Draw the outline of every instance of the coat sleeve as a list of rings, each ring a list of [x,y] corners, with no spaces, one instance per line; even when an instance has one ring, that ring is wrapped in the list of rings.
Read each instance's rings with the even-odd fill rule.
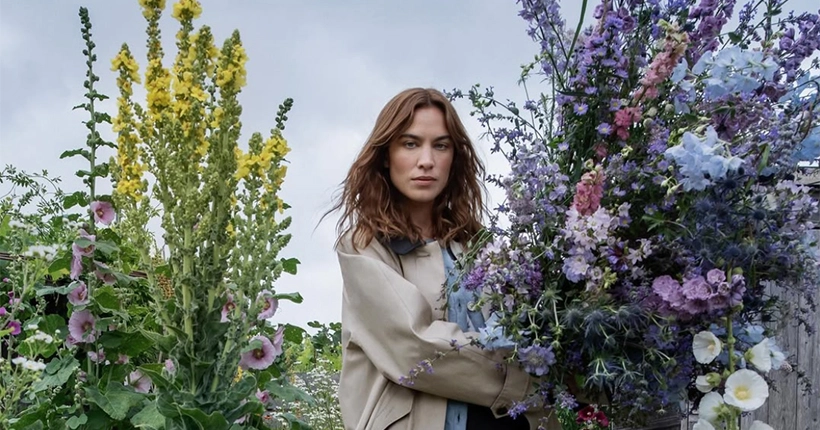
[[[410,388],[437,396],[488,407],[498,416],[505,415],[514,402],[522,402],[530,391],[533,382],[528,374],[515,365],[508,366],[498,352],[487,351],[469,344],[470,338],[454,323],[434,319],[429,303],[418,289],[384,261],[384,257],[371,246],[359,252],[353,251],[351,246],[343,243],[337,249],[344,284],[343,301],[343,319],[350,334],[350,341],[359,346],[374,365],[387,379],[398,384],[423,360],[436,358],[438,352],[452,351],[451,341],[465,346],[434,361],[432,373],[421,372],[413,381]]]

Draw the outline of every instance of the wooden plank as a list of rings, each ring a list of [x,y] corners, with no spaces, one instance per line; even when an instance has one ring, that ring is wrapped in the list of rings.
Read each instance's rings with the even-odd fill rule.
[[[806,393],[802,386],[798,386],[798,400],[796,414],[796,430],[813,430],[820,429],[820,395],[818,391],[820,387],[820,356],[820,334],[808,335],[805,330],[801,328],[798,334],[798,368],[806,372],[806,377],[810,380],[814,392]],[[808,315],[807,324],[817,330],[820,322],[817,311]],[[820,287],[815,293],[815,303],[820,302]],[[804,297],[800,302],[801,306],[806,306],[806,301]]]
[[[797,420],[798,380],[797,372],[789,372],[781,370],[772,371],[773,387],[771,387],[768,402],[768,418],[760,417],[756,419],[766,422],[775,429],[796,429]],[[798,348],[798,329],[793,311],[782,317],[783,326],[778,327],[776,339],[779,346],[789,355],[788,359],[790,364],[796,364]],[[781,300],[787,301],[792,307],[796,307],[796,296],[792,293],[780,291]]]

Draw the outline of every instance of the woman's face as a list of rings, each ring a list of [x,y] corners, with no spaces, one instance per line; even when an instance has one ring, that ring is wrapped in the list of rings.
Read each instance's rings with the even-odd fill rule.
[[[435,199],[446,188],[454,155],[453,143],[446,127],[444,115],[437,107],[421,107],[416,110],[411,126],[389,145],[387,165],[391,182],[407,200],[411,205],[419,207],[432,206]]]

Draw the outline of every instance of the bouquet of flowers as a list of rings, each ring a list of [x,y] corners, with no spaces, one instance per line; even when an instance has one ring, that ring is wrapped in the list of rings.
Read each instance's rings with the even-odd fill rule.
[[[539,74],[546,90],[517,107],[516,103],[499,101],[492,90],[474,87],[467,92],[453,91],[451,97],[468,97],[494,145],[512,163],[509,175],[489,179],[506,191],[506,201],[494,212],[492,225],[473,242],[458,285],[475,293],[474,307],[489,307],[492,313],[477,342],[487,348],[510,350],[511,358],[541,380],[537,397],[510,410],[515,414],[538,402],[557,409],[574,402],[571,396],[602,404],[611,420],[620,424],[640,422],[684,401],[693,382],[705,396],[701,404],[702,429],[726,423],[736,427],[740,413],[761,407],[768,393],[768,371],[788,364],[763,323],[782,319],[783,304],[773,290],[802,296],[807,305],[795,314],[813,311],[818,267],[812,220],[817,214],[817,202],[798,178],[820,153],[818,53],[820,46],[820,19],[816,13],[783,13],[785,1],[764,0],[741,7],[735,30],[724,29],[736,6],[732,0],[604,0],[594,8],[595,24],[569,31],[555,0],[522,0],[521,16],[529,22],[529,33],[540,46],[540,54],[522,72],[522,81]]]

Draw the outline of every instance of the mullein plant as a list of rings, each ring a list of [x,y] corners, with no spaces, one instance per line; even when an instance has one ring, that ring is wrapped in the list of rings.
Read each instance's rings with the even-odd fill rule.
[[[299,294],[277,294],[272,286],[282,272],[295,273],[298,260],[277,257],[291,237],[285,233],[291,218],[281,216],[288,207],[278,195],[286,173],[285,157],[290,150],[282,134],[292,102],[289,98],[280,106],[274,127],[267,138],[256,132],[251,136],[246,153],[239,148],[241,106],[236,98],[246,83],[245,64],[247,57],[238,32],[234,32],[219,50],[209,27],[194,28],[194,21],[202,12],[201,4],[192,0],[177,1],[170,15],[180,23],[176,36],[177,55],[171,67],[164,66],[159,22],[165,7],[165,0],[139,0],[147,25],[147,63],[143,77],[129,48],[125,43],[112,61],[120,92],[113,124],[117,137],[117,154],[111,165],[115,189],[113,201],[119,210],[119,224],[139,247],[140,269],[146,272],[155,302],[157,331],[143,329],[142,334],[155,342],[163,360],[139,367],[136,379],[149,378],[155,387],[155,402],[145,409],[164,416],[165,428],[255,428],[263,425],[263,397],[289,391],[275,361],[281,354],[284,337],[302,339],[299,327],[269,324],[282,299],[301,302]],[[152,254],[146,226],[154,206],[158,206],[168,264],[156,264],[164,259]],[[145,106],[133,101],[133,87],[142,83],[147,93]]]

